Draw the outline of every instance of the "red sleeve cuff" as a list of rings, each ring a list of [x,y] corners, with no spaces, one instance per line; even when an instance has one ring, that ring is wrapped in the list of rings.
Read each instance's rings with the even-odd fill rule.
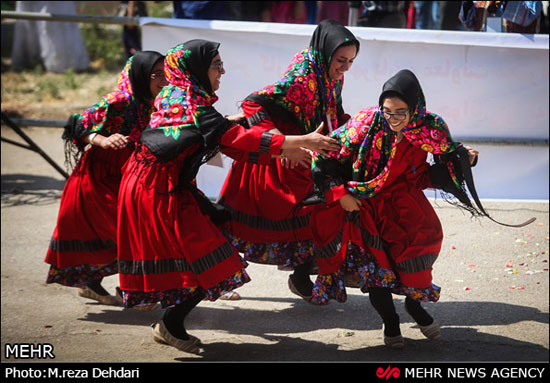
[[[280,155],[282,151],[282,147],[285,137],[284,135],[274,134],[272,137],[271,144],[269,149],[269,153],[272,155]]]
[[[345,195],[349,193],[348,192],[345,186],[345,184],[343,184],[333,188],[327,192],[325,194],[325,201],[326,203],[330,203],[334,202],[338,200]]]

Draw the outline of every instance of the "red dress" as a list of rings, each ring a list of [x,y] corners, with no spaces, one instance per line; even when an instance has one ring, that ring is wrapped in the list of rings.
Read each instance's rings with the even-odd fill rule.
[[[119,150],[105,149],[92,145],[82,156],[67,181],[62,194],[56,227],[51,239],[45,262],[51,265],[46,282],[76,287],[85,287],[89,282],[118,272],[116,243],[117,229],[116,225],[118,192],[122,175],[122,168],[132,152],[134,144]],[[132,65],[138,60],[160,60],[162,56],[153,52],[146,52],[129,60],[119,77],[117,89],[103,97],[98,103],[81,114],[71,116],[68,121],[63,136],[66,141],[71,141],[79,150],[83,150],[82,138],[92,133],[108,136],[117,133],[127,136],[134,142],[138,140],[143,129],[148,123],[152,104],[150,99],[138,98],[132,90],[129,73],[136,73]],[[149,81],[150,74],[142,75]]]
[[[220,202],[229,208],[232,214],[231,229],[232,242],[248,261],[267,264],[275,264],[283,266],[294,266],[305,263],[313,258],[313,244],[309,221],[312,207],[298,204],[313,192],[313,183],[310,169],[300,165],[292,169],[284,168],[278,158],[269,158],[266,164],[238,161],[234,162],[222,187]],[[276,128],[284,135],[300,134],[298,128],[292,123],[280,120],[277,116],[271,116],[250,128],[262,131],[266,131]],[[248,100],[241,105],[247,119],[264,108]]]
[[[398,145],[389,176],[380,192],[371,198],[363,199],[359,214],[345,213],[338,200],[346,192],[344,184],[333,189],[325,195],[330,203],[318,206],[312,216],[312,228],[318,250],[318,259],[319,275],[314,288],[314,300],[318,303],[327,303],[330,298],[345,301],[346,297],[344,284],[338,284],[338,280],[352,282],[365,290],[374,286],[391,288],[394,293],[405,294],[416,300],[438,300],[440,288],[432,283],[432,265],[439,253],[443,238],[442,226],[433,208],[422,190],[430,186],[426,152],[411,145],[407,140],[403,139]]]
[[[95,146],[87,150],[67,181],[62,194],[57,224],[51,239],[45,262],[52,265],[46,283],[58,283],[75,287],[85,287],[91,279],[99,278],[117,273],[116,222],[118,191],[122,175],[121,169],[132,152],[131,147],[120,150],[103,149]]]
[[[174,159],[169,161],[159,161],[143,144],[127,163],[121,183],[118,210],[118,247],[120,284],[125,307],[160,302],[164,308],[181,302],[200,291],[204,291],[208,299],[215,300],[225,291],[229,291],[237,288],[250,280],[245,270],[246,264],[226,236],[201,209],[195,195],[186,188],[173,188],[180,184],[180,176],[197,148],[188,147]],[[245,147],[251,149],[257,147],[261,137],[249,134],[240,126],[235,126],[222,136],[221,145],[234,145],[228,152],[245,161],[251,154],[243,152]],[[266,152],[279,153],[284,137],[272,136]],[[235,148],[243,150],[240,157]]]

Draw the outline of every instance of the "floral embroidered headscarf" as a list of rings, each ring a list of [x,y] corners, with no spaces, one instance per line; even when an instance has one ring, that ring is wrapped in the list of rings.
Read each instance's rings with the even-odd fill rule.
[[[390,172],[397,145],[397,134],[391,130],[381,111],[383,101],[390,93],[397,94],[409,107],[412,118],[407,126],[401,130],[406,140],[416,147],[433,154],[435,164],[430,167],[430,174],[433,184],[435,179],[439,185],[432,185],[457,198],[458,202],[448,201],[478,216],[485,216],[502,226],[521,227],[533,222],[534,218],[517,225],[504,224],[496,221],[485,211],[477,195],[474,184],[467,152],[461,143],[453,141],[447,125],[441,117],[426,110],[426,103],[420,83],[414,74],[409,70],[401,70],[384,84],[378,107],[365,109],[353,117],[342,127],[333,132],[331,137],[339,140],[342,144],[342,150],[326,159],[316,153],[313,158],[312,167],[313,177],[318,188],[326,188],[325,184],[332,182],[338,184],[346,183],[348,191],[358,198],[368,198],[377,194],[382,188]],[[345,162],[351,158],[351,174],[347,173]],[[477,207],[472,204],[468,192],[472,195]]]
[[[415,146],[434,154],[443,154],[452,152],[462,144],[454,142],[444,121],[437,115],[426,111],[424,95],[418,81],[412,72],[405,70],[398,73],[384,84],[383,91],[380,97],[380,106],[364,110],[351,118],[344,127],[334,132],[332,136],[340,141],[344,147],[351,151],[357,151],[352,164],[352,179],[347,182],[348,190],[358,198],[368,198],[374,196],[383,186],[390,172],[397,145],[397,134],[391,130],[380,109],[385,96],[389,92],[397,93],[409,106],[411,110],[411,121],[402,131],[405,139]],[[451,163],[449,170],[454,174]],[[454,178],[456,185],[461,184]]]
[[[96,104],[81,114],[73,114],[66,123],[62,137],[65,142],[65,157],[67,166],[72,167],[78,162],[86,146],[81,140],[85,136],[93,133],[97,133],[107,136],[118,133],[129,136],[131,140],[135,142],[139,140],[141,132],[148,123],[153,107],[153,99],[150,93],[150,77],[154,66],[159,60],[163,60],[164,56],[157,52],[149,51],[143,51],[129,58],[117,81],[117,89],[106,95]]]
[[[165,57],[159,53],[151,51],[143,51],[129,58],[117,81],[117,89],[106,95],[96,104],[88,109],[84,113],[72,115],[72,125],[66,128],[63,138],[76,141],[91,133],[99,133],[106,136],[116,133],[127,135],[134,141],[138,140],[144,127],[148,124],[153,105],[153,100],[149,86],[152,69],[156,63]]]
[[[313,34],[308,48],[295,55],[282,78],[277,82],[249,95],[247,99],[261,105],[270,112],[276,114],[282,110],[286,118],[296,121],[303,134],[308,133],[316,129],[319,124],[325,120],[328,113],[335,129],[338,125],[338,118],[343,114],[341,96],[343,80],[331,80],[328,73],[331,58],[337,48],[345,44],[354,44],[359,52],[359,42],[349,30],[339,23],[333,20],[324,20],[318,25]]]
[[[155,110],[151,116],[150,126],[143,131],[141,140],[154,155],[161,160],[166,161],[174,159],[192,144],[199,144],[205,153],[216,151],[219,139],[229,126],[227,120],[211,106],[219,99],[212,90],[208,76],[208,70],[213,59],[218,53],[219,43],[197,39],[180,44],[168,51],[166,55],[165,66],[165,75],[170,85],[163,88],[155,100]]]

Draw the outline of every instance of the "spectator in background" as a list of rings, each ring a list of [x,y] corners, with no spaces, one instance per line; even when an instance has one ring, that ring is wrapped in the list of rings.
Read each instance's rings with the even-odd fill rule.
[[[141,32],[139,27],[134,25],[123,25],[122,39],[125,52],[126,60],[142,49],[141,36]],[[130,17],[147,17],[148,15],[146,5],[144,1],[121,1],[121,8],[119,12],[119,16]]]
[[[305,1],[273,1],[271,7],[271,21],[273,22],[288,23],[303,24],[307,23],[307,11]]]
[[[503,21],[503,31],[511,33],[520,33],[533,34],[539,32],[541,13],[542,15],[542,1],[537,1],[463,1],[460,10],[459,19],[467,29],[475,31],[487,31],[487,17],[502,17]]]
[[[271,1],[229,1],[227,4],[227,20],[234,20],[262,22],[271,22]]]
[[[406,11],[405,10],[407,1],[363,1],[363,11],[359,19],[358,25],[366,27],[404,28],[406,27],[407,23]]]
[[[318,8],[316,24],[326,19],[332,19],[337,21],[343,25],[348,25],[349,11],[349,6],[348,2],[338,1],[319,1]]]
[[[452,1],[437,1],[438,5],[439,21],[440,22],[439,29],[444,30],[460,30],[460,24],[458,16],[460,9],[460,2]]]
[[[173,13],[174,18],[185,19],[227,20],[227,1],[173,1],[174,15]]]
[[[17,20],[15,24],[13,45],[11,57],[13,70],[31,69],[41,63],[48,72],[62,73],[71,68],[76,71],[83,71],[89,67],[90,61],[84,42],[77,23],[73,22]],[[59,1],[16,1],[16,12],[34,12],[75,15],[76,11],[74,2],[70,1],[65,2]]]
[[[323,3],[320,1],[304,1],[306,9],[307,19],[307,23],[310,24],[316,24],[318,23],[317,19],[318,19],[319,6],[318,3]],[[348,2],[344,2],[345,5]],[[343,24],[346,25],[346,23]]]
[[[515,33],[532,34],[539,33],[540,29],[542,10],[542,1],[509,1],[504,5],[503,18],[503,25],[506,31],[510,33]]]
[[[439,24],[438,20],[439,16],[438,11],[439,6],[437,1],[414,1],[414,6],[416,10],[416,29],[439,29]]]

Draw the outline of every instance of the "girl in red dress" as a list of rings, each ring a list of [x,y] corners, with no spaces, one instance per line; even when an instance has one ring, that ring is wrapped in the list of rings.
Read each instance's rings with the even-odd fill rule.
[[[448,157],[457,153],[465,154],[473,164],[478,152],[453,141],[445,123],[438,115],[426,111],[424,96],[419,82],[411,71],[402,70],[384,84],[378,107],[364,109],[331,135],[342,144],[342,149],[327,156],[316,154],[313,161],[313,177],[326,202],[316,206],[311,219],[312,229],[317,247],[317,262],[320,274],[315,282],[313,302],[322,304],[334,299],[342,302],[346,300],[346,287],[360,287],[363,292],[368,292],[371,303],[380,315],[384,324],[384,341],[389,347],[398,348],[405,346],[399,327],[399,319],[393,303],[392,293],[405,295],[405,309],[419,325],[423,334],[430,339],[437,339],[440,335],[438,323],[421,307],[420,301],[438,301],[441,288],[432,283],[432,266],[439,254],[443,237],[440,221],[422,190],[433,186],[427,155],[433,153],[436,164],[431,167],[445,172],[454,185],[455,190],[466,193],[465,187],[460,180],[461,169]]]
[[[203,299],[216,300],[225,292],[237,288],[250,280],[245,270],[246,264],[220,228],[229,217],[226,210],[210,201],[197,187],[195,178],[200,166],[222,149],[234,158],[243,161],[252,159],[264,162],[279,154],[282,148],[307,145],[320,150],[332,140],[316,132],[297,139],[259,131],[252,131],[234,123],[240,116],[223,117],[212,106],[218,99],[215,93],[225,72],[218,50],[219,44],[203,40],[192,40],[170,49],[166,55],[165,74],[169,83],[156,98],[150,125],[143,131],[140,144],[127,163],[120,186],[118,212],[118,252],[121,291],[125,308],[158,303],[167,308],[163,317],[153,328],[154,340],[191,353],[199,352],[199,340],[185,332],[184,321],[189,312]]]
[[[45,262],[51,264],[46,283],[56,283],[80,288],[79,295],[107,304],[121,304],[120,298],[109,294],[101,285],[102,278],[117,273],[116,220],[118,191],[122,175],[121,169],[133,150],[134,144],[149,121],[153,99],[166,83],[163,72],[164,56],[156,52],[146,51],[137,54],[129,59],[118,80],[118,88],[104,97],[95,105],[80,115],[73,115],[69,120],[63,136],[69,151],[76,152],[76,157],[81,156],[67,181],[62,194],[56,228],[51,239]],[[83,152],[87,144],[91,145],[89,149]],[[68,153],[69,161],[72,154]]]
[[[232,212],[232,242],[248,261],[266,264],[274,264],[282,268],[294,269],[294,273],[289,277],[289,286],[292,291],[306,300],[310,299],[313,284],[308,277],[312,269],[313,245],[309,221],[312,208],[301,203],[314,191],[311,175],[311,153],[303,149],[283,150],[283,158],[271,160],[267,165],[238,161],[233,163],[221,192],[220,202]],[[350,31],[336,21],[324,20],[315,30],[308,48],[296,54],[282,79],[248,96],[241,105],[251,130],[279,133],[298,136],[313,132],[324,122],[325,133],[343,124],[349,116],[343,113],[341,95],[344,73],[349,69],[359,50],[359,42]],[[328,150],[338,150],[339,146],[331,146]]]

